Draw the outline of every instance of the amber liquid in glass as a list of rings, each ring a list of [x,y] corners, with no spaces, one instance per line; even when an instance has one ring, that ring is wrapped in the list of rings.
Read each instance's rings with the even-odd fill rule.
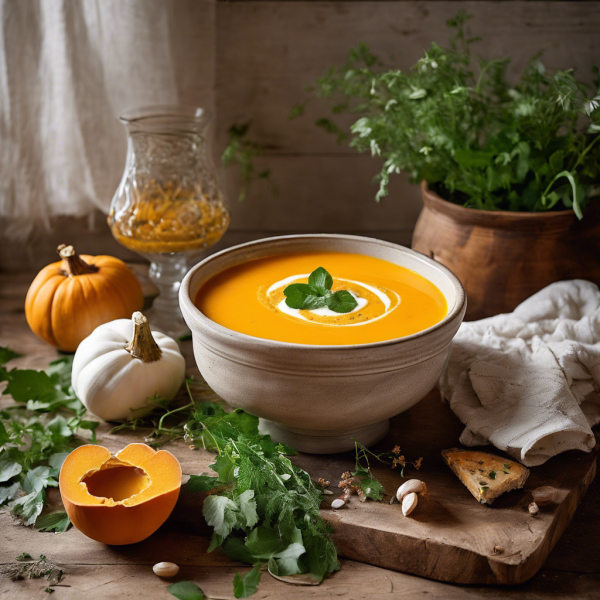
[[[154,254],[188,252],[205,249],[216,243],[226,231],[229,224],[229,214],[224,204],[204,196],[196,190],[183,189],[170,182],[164,185],[153,182],[147,188],[133,194],[129,201],[118,212],[113,209],[109,216],[109,224],[112,232],[117,241],[129,249],[139,253]]]

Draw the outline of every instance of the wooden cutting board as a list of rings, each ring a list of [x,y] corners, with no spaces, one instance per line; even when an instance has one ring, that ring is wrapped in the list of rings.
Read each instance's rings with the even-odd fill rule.
[[[389,504],[390,497],[404,480],[399,473],[385,466],[372,466],[372,470],[385,487],[387,494],[383,502],[358,502],[354,496],[347,506],[337,511],[325,509],[322,516],[334,526],[334,539],[343,555],[354,560],[442,581],[467,584],[517,584],[530,579],[541,567],[573,516],[581,499],[595,475],[600,442],[591,453],[571,451],[555,457],[542,466],[532,468],[524,489],[507,493],[496,500],[492,506],[480,505],[441,459],[441,450],[457,446],[463,426],[446,404],[442,403],[438,392],[434,391],[413,408],[393,419],[390,433],[373,451],[391,450],[397,443],[408,460],[424,456],[423,465],[418,472],[408,466],[405,477],[422,479],[427,485],[428,493],[409,517],[403,517],[399,503]],[[316,477],[322,476],[333,482],[338,481],[342,472],[353,468],[354,456],[350,454],[327,457],[301,455],[295,462]],[[553,485],[561,490],[555,502],[541,509],[538,516],[532,517],[526,509],[532,500],[531,491],[542,485]],[[503,455],[493,447],[480,448]]]
[[[386,494],[382,502],[359,502],[355,495],[343,509],[335,511],[328,506],[338,495],[337,485],[342,473],[354,469],[354,452],[323,456],[300,454],[292,460],[309,472],[314,480],[322,477],[331,482],[334,495],[326,496],[327,504],[322,511],[322,517],[333,525],[333,539],[345,558],[442,581],[466,584],[516,584],[528,580],[539,570],[571,519],[579,502],[595,475],[600,442],[590,454],[574,451],[562,454],[542,466],[533,468],[524,489],[507,493],[496,500],[492,506],[480,505],[444,463],[441,457],[441,450],[457,446],[463,425],[442,401],[437,391],[433,391],[416,406],[392,420],[389,435],[371,450],[378,452],[391,450],[397,443],[408,461],[423,457],[423,464],[419,472],[408,466],[402,479],[399,470],[372,463],[372,471],[384,485]],[[187,528],[206,535],[210,533],[201,516],[201,495],[182,492],[172,518],[185,524]],[[427,483],[428,492],[409,517],[403,517],[399,503],[389,504],[401,482],[415,477]],[[177,456],[186,475],[207,472],[214,455],[204,450],[191,451],[182,441],[164,447]],[[543,485],[553,485],[561,490],[554,504],[541,508],[538,516],[532,517],[526,509],[532,500],[531,490]],[[106,436],[103,425],[99,442],[115,452],[131,441],[139,441],[142,431]],[[501,454],[491,447],[481,448]]]

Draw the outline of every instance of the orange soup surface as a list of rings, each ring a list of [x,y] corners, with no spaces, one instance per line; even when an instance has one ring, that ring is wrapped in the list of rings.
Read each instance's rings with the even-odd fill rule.
[[[434,284],[415,272],[387,261],[362,255],[330,252],[310,252],[273,256],[249,261],[221,272],[209,280],[199,291],[194,303],[208,318],[229,329],[255,337],[301,344],[331,345],[364,344],[388,340],[413,334],[435,325],[447,315],[448,308],[444,296]],[[339,314],[325,308],[310,310],[297,310],[287,307],[283,290],[292,283],[307,283],[309,274],[319,267],[326,269],[333,278],[332,291],[347,290],[354,295],[358,306],[349,313]]]

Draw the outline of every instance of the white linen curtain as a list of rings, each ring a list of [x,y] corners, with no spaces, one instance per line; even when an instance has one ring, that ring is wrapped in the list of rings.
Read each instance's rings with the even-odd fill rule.
[[[125,132],[117,118],[125,109],[143,105],[176,103],[180,102],[171,45],[178,39],[172,23],[174,8],[186,7],[174,0],[0,0],[0,215],[8,225],[0,235],[23,240],[37,227],[49,225],[50,217],[60,215],[83,216],[98,208],[106,212],[123,170],[125,154]]]

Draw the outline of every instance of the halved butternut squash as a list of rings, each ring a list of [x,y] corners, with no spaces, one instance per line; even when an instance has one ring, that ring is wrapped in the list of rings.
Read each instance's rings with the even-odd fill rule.
[[[180,492],[182,472],[178,460],[166,450],[156,451],[145,444],[135,443],[129,445],[114,456],[105,448],[95,445],[84,445],[71,452],[64,462],[60,472],[59,485],[64,506],[74,526],[87,536],[104,544],[119,545],[135,543],[146,539],[164,523],[174,508]]]

